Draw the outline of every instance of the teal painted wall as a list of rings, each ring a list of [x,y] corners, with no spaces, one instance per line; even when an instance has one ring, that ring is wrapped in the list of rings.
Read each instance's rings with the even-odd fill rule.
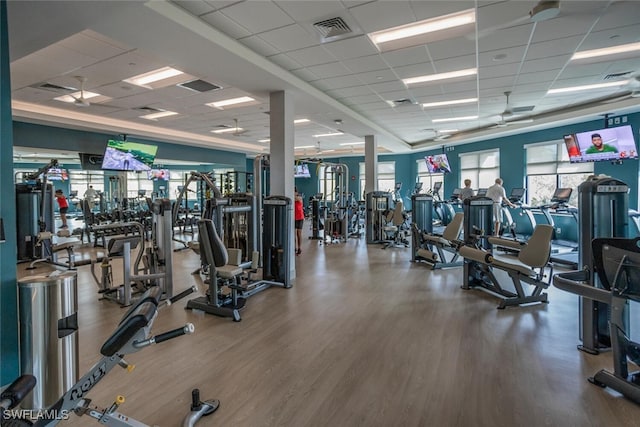
[[[7,384],[15,379],[19,373],[18,342],[17,297],[16,270],[17,248],[16,235],[12,232],[16,219],[16,212],[12,162],[13,156],[10,69],[8,46],[7,5],[5,0],[0,0],[0,166],[0,186],[3,190],[3,195],[0,199],[0,214],[5,225],[6,242],[0,243],[0,386]]]

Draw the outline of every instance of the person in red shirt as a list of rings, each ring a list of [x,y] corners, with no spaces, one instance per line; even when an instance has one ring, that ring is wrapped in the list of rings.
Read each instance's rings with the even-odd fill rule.
[[[58,204],[62,224],[61,228],[65,229],[68,228],[67,221],[66,213],[67,213],[69,207],[68,202],[66,197],[61,189],[56,189],[55,194],[56,200]]]
[[[296,187],[295,189],[294,208],[295,230],[295,235],[296,255],[301,255],[301,250],[302,232],[304,220],[304,215],[303,200]]]

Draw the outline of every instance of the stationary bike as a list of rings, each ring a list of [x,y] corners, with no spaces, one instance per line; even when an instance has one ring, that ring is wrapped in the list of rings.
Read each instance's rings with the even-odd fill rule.
[[[145,347],[187,334],[194,333],[194,325],[189,323],[182,327],[155,336],[151,336],[151,327],[156,317],[162,291],[157,285],[147,290],[137,302],[123,317],[115,331],[104,343],[101,349],[102,358],[50,408],[38,414],[38,419],[34,422],[13,417],[11,412],[4,411],[16,406],[28,393],[36,383],[34,377],[20,378],[5,391],[0,398],[0,418],[2,418],[2,427],[13,427],[26,426],[47,427],[56,425],[73,411],[78,416],[88,415],[101,424],[114,427],[149,427],[142,423],[117,411],[118,407],[124,402],[124,397],[120,396],[106,410],[91,406],[91,399],[86,398],[87,393],[116,366],[130,370],[134,367],[124,360],[124,356],[138,351]],[[193,427],[199,419],[216,411],[221,403],[217,400],[200,401],[198,388],[192,391],[192,402],[190,411],[183,420],[182,427]],[[188,290],[173,297],[169,302],[173,302],[193,292]]]

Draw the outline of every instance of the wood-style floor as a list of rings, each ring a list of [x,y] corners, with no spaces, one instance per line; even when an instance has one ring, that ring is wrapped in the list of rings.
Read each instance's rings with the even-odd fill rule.
[[[186,300],[161,310],[153,328],[157,334],[191,321],[196,326],[196,333],[144,349],[126,358],[137,367],[131,374],[116,367],[89,395],[99,406],[108,406],[119,393],[127,398],[120,411],[151,425],[178,426],[188,408],[191,388],[199,387],[203,398],[221,399],[221,408],[210,417],[202,419],[198,426],[464,426],[640,426],[640,408],[616,393],[593,386],[585,379],[601,368],[612,369],[611,354],[589,355],[576,350],[578,331],[577,297],[550,288],[550,304],[497,310],[497,299],[477,290],[461,291],[462,268],[434,271],[410,262],[409,249],[380,249],[380,245],[366,245],[363,239],[350,239],[346,244],[319,246],[316,241],[305,240],[301,256],[296,257],[297,281],[291,289],[272,288],[250,298],[239,322],[185,310]],[[84,373],[98,358],[100,347],[125,311],[113,303],[100,301],[87,265],[79,268],[80,373]],[[198,266],[198,256],[188,251],[174,253],[174,286],[177,292],[198,282],[190,273]],[[92,419],[75,417],[61,425],[92,426]]]

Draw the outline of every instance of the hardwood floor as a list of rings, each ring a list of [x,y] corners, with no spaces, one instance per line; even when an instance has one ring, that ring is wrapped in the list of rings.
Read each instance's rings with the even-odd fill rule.
[[[221,407],[215,414],[200,421],[199,426],[621,426],[640,425],[640,407],[613,392],[593,386],[585,379],[601,368],[612,369],[611,354],[589,355],[576,350],[578,331],[577,297],[550,288],[550,304],[497,310],[497,299],[478,290],[461,290],[462,268],[434,271],[410,262],[409,249],[380,249],[379,245],[365,245],[364,238],[339,245],[317,246],[317,241],[304,241],[302,256],[296,257],[297,283],[290,289],[272,288],[250,298],[239,322],[182,309],[186,300],[161,310],[153,328],[157,334],[191,321],[196,327],[195,334],[152,346],[126,358],[138,366],[132,373],[116,368],[88,395],[98,406],[108,406],[119,393],[127,398],[120,411],[151,425],[177,426],[188,409],[191,388],[200,387],[202,397],[221,399]],[[98,360],[99,349],[125,311],[112,303],[99,300],[87,265],[79,268],[80,371],[84,372]],[[190,273],[198,266],[198,256],[188,251],[174,253],[174,286],[177,292],[197,282]],[[74,416],[62,425],[91,426],[88,418]]]

